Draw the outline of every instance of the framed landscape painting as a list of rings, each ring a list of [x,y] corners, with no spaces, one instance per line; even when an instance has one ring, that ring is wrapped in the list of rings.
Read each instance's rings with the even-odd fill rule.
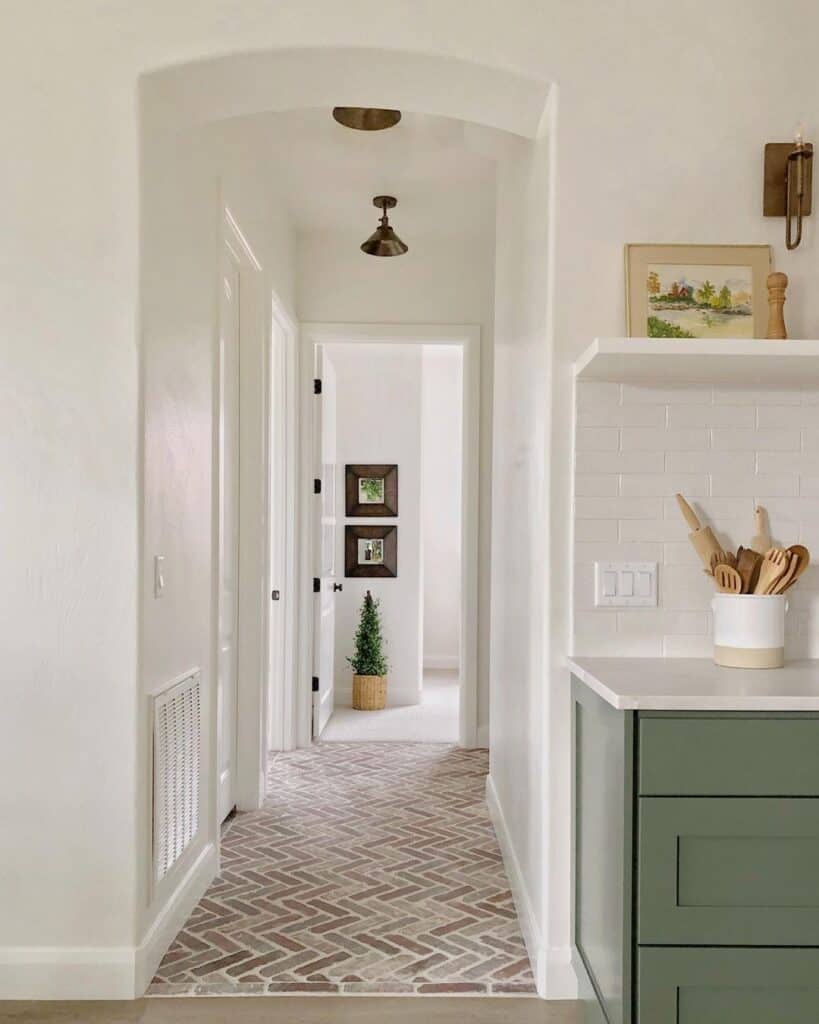
[[[390,517],[398,515],[398,466],[394,464],[347,464],[346,469],[345,494],[346,515],[353,517]]]
[[[768,310],[766,281],[771,269],[771,248],[765,245],[738,246],[646,245],[626,245],[626,288],[628,331],[629,337],[676,338],[765,338]]]

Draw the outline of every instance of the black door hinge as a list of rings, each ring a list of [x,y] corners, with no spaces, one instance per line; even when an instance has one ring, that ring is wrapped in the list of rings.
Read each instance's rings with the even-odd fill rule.
[[[320,578],[314,577],[313,580],[313,592],[318,594],[321,590],[321,583]]]
[[[312,692],[319,692],[319,677],[313,675],[312,680]]]
[[[322,380],[316,377],[313,382],[314,394],[317,395],[322,395]]]
[[[314,478],[314,494],[318,495],[322,493],[322,481],[318,478]]]

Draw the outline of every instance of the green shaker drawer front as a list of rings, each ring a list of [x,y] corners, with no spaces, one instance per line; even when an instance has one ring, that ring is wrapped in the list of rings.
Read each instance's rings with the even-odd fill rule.
[[[791,949],[653,949],[638,950],[638,1024],[786,1024],[812,1024],[819,1019],[819,950]]]
[[[731,717],[700,715],[696,717],[641,717],[639,725],[639,795],[676,796],[819,796],[819,718],[806,714],[796,717],[769,717],[757,714],[752,717]]]
[[[642,944],[692,945],[795,946],[819,945],[819,799],[643,798],[639,802],[638,895],[638,942]]]

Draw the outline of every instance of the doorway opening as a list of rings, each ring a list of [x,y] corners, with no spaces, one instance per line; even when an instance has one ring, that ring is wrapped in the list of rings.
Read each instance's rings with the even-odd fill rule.
[[[445,343],[404,343],[399,337],[395,343],[348,341],[313,345],[317,380],[322,381],[314,400],[315,498],[313,513],[317,588],[314,611],[313,737],[328,741],[387,740],[458,743],[460,739],[461,687],[469,684],[461,675],[462,564],[463,519],[475,511],[463,502],[464,356],[462,345]],[[350,664],[366,594],[377,602],[383,648],[388,664],[386,692],[382,699],[361,701]]]

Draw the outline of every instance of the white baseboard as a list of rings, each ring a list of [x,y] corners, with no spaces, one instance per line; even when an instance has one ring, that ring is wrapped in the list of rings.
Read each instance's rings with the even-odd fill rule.
[[[440,670],[457,671],[460,667],[460,659],[458,655],[425,655],[423,658],[423,668],[426,670]]]
[[[149,929],[141,944],[135,949],[134,990],[137,997],[143,995],[155,974],[163,956],[216,875],[218,867],[217,847],[211,840],[203,849],[185,874]]]
[[[0,949],[0,1000],[126,1000],[141,996],[149,984],[162,957],[216,873],[217,859],[215,844],[209,842],[182,879],[139,947],[21,947]]]
[[[498,840],[516,908],[523,937],[532,967],[538,993],[542,998],[552,1000],[574,999],[577,995],[577,981],[572,965],[572,947],[546,947],[540,926],[537,920],[503,811],[491,775],[486,779],[486,796],[488,809]]]
[[[121,1000],[134,998],[134,949],[130,947],[17,947],[0,949],[0,1000],[83,1000],[98,999]]]

